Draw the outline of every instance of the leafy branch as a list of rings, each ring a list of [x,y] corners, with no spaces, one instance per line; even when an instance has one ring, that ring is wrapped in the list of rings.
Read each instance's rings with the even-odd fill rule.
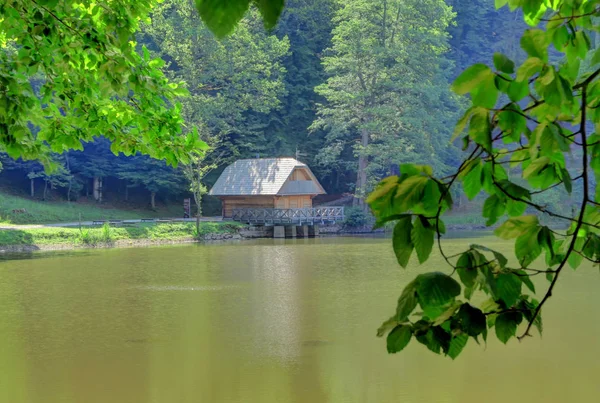
[[[465,346],[468,338],[487,337],[487,329],[493,328],[499,340],[505,343],[514,336],[519,340],[531,335],[532,326],[542,331],[541,312],[567,265],[575,269],[585,260],[593,264],[600,263],[600,213],[599,190],[592,197],[591,176],[600,179],[600,134],[588,134],[586,125],[591,121],[598,127],[600,116],[593,105],[600,105],[599,68],[588,73],[580,71],[581,62],[591,51],[586,29],[593,23],[588,17],[598,14],[598,0],[567,9],[571,17],[563,17],[566,5],[557,3],[545,27],[526,30],[520,44],[529,57],[519,66],[503,54],[494,53],[493,68],[478,63],[465,70],[452,85],[456,93],[471,95],[472,105],[458,122],[453,138],[462,137],[464,148],[470,151],[453,174],[437,180],[428,166],[401,165],[399,176],[385,178],[367,200],[380,224],[394,221],[393,246],[399,264],[406,269],[414,250],[421,265],[429,257],[435,235],[440,254],[452,269],[451,275],[437,272],[420,275],[405,288],[398,301],[395,315],[383,324],[377,335],[387,334],[388,351],[394,353],[405,348],[412,336],[431,350],[455,358]],[[442,240],[446,231],[442,216],[453,207],[450,190],[459,181],[467,198],[472,199],[482,193],[488,194],[481,213],[489,227],[508,216],[494,231],[498,237],[514,241],[517,267],[513,267],[505,255],[482,245],[472,245],[462,253],[446,254]],[[532,198],[560,187],[579,198],[579,211],[572,216],[550,209]],[[548,12],[547,3],[533,2],[523,11],[528,22],[537,25]],[[544,274],[550,283],[539,302],[525,292],[524,287],[535,293],[530,277]],[[541,223],[538,215],[550,216],[570,225],[566,233]],[[549,62],[548,50],[551,43],[565,58],[559,67]],[[474,293],[484,293],[488,298],[485,303],[475,306],[471,303]],[[566,155],[572,153],[579,159],[577,166],[568,166]],[[546,269],[530,267],[545,256]],[[592,64],[600,62],[600,50],[592,56]],[[581,181],[583,189],[574,190],[573,183]],[[524,331],[517,337],[517,330],[524,320]],[[567,129],[576,124],[580,127],[574,133]],[[509,150],[499,150],[500,143],[506,144]],[[520,180],[511,180],[515,173],[520,174]],[[496,5],[503,6],[508,1],[497,1]],[[418,304],[423,312],[413,312]],[[576,176],[570,173],[575,170],[582,172]],[[495,105],[507,99],[500,108]]]

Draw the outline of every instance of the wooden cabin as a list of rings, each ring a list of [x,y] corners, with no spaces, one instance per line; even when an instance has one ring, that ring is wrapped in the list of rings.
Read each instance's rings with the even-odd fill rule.
[[[292,158],[262,158],[239,160],[227,167],[220,176],[210,191],[210,195],[217,196],[222,202],[222,213],[224,218],[232,218],[232,209],[243,208],[259,208],[282,209],[307,208],[312,207],[312,200],[315,196],[326,193],[323,188],[307,165]]]

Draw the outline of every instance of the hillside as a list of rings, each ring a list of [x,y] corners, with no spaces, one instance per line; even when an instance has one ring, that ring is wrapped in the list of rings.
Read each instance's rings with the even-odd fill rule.
[[[154,210],[143,208],[126,208],[122,206],[99,205],[94,203],[73,202],[69,203],[64,201],[56,202],[33,200],[0,192],[0,223],[21,224],[35,224],[84,221],[106,219],[136,219],[148,217],[178,217],[182,215],[182,206],[178,205],[160,206]]]

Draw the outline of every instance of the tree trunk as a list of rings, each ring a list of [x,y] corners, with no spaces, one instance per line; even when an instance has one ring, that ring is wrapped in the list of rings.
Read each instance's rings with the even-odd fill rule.
[[[99,177],[95,176],[93,180],[93,194],[94,198],[98,203],[102,203],[102,194],[103,190],[102,189],[102,185],[103,181],[101,177]]]
[[[151,192],[151,208],[154,210],[156,208],[155,201],[156,192]]]
[[[69,178],[67,194],[67,200],[70,204],[71,199],[70,196],[71,196],[72,182],[73,176],[71,173],[70,169],[70,165],[68,155],[68,151],[65,155],[66,165],[67,170],[69,174]]]
[[[48,185],[48,181],[45,181],[44,189],[43,193],[43,197],[42,200],[45,201],[46,201],[47,189]]]
[[[30,192],[31,198],[34,198],[35,196],[35,189],[34,180],[32,177],[30,180]]]
[[[364,128],[361,132],[361,149],[359,154],[358,165],[357,177],[355,191],[355,197],[353,201],[353,206],[360,206],[361,208],[365,208],[365,204],[364,202],[366,189],[367,179],[367,173],[366,171],[368,164],[367,156],[365,154],[365,150],[368,145],[369,141],[369,134]]]
[[[128,201],[129,196],[128,191],[129,187],[126,181],[125,188],[125,201]]]

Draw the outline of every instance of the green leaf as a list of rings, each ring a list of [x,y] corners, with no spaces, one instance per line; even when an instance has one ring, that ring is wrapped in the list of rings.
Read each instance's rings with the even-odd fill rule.
[[[561,52],[563,51],[568,43],[570,36],[566,25],[563,25],[554,30],[552,37],[552,41],[556,49]]]
[[[527,122],[518,105],[510,105],[500,112],[498,114],[498,125],[501,130],[510,135],[507,140],[512,142],[519,141],[521,134],[527,129]]]
[[[426,177],[421,175],[414,175],[416,176],[411,176],[401,181],[397,187],[394,201],[396,205],[396,209],[399,212],[407,211],[413,208],[417,205],[422,202],[424,190],[430,180]]]
[[[547,52],[548,42],[549,42],[547,37],[546,32],[540,29],[527,29],[521,39],[521,46],[527,53],[531,57],[536,57],[545,62],[549,61],[548,60],[548,50]]]
[[[519,102],[529,94],[529,86],[527,80],[521,81],[517,81],[515,80],[510,83],[506,92],[512,102]]]
[[[469,122],[472,115],[472,112],[475,107],[472,107],[468,109],[467,110],[459,120],[456,125],[452,136],[450,140],[450,142],[452,142],[459,136],[463,133],[466,127],[466,126]]]
[[[505,200],[500,198],[498,195],[494,194],[486,199],[483,207],[482,216],[488,218],[486,225],[488,226],[492,225],[504,214],[506,207]]]
[[[485,316],[481,310],[472,306],[466,302],[460,307],[459,311],[456,316],[456,320],[457,320],[461,330],[470,336],[476,337],[483,332],[486,328],[486,320]]]
[[[518,68],[516,80],[519,82],[525,82],[534,74],[541,71],[545,64],[544,61],[537,57],[530,57]]]
[[[250,4],[250,0],[195,0],[197,9],[201,18],[208,28],[218,37],[222,37],[232,32],[235,27],[245,14],[248,9]],[[278,18],[284,7],[284,0],[254,0],[253,3],[257,6],[263,17],[265,27],[269,29],[275,26]]]
[[[377,337],[381,337],[387,333],[389,331],[393,329],[401,323],[396,319],[396,315],[395,315],[390,318],[381,324],[377,331]]]
[[[461,73],[454,82],[451,89],[458,94],[461,95],[467,94],[477,87],[482,82],[491,78],[493,81],[494,74],[490,68],[483,64],[474,64]]]
[[[482,80],[473,90],[472,88],[471,94],[473,105],[478,106],[489,109],[491,109],[495,107],[498,97],[498,89],[496,86],[496,82],[495,77],[493,74]]]
[[[418,302],[416,292],[416,281],[413,281],[406,286],[398,300],[395,319],[399,322],[405,321],[416,307]]]
[[[597,48],[594,52],[592,57],[591,60],[591,65],[595,65],[599,63],[600,63],[600,48]]]
[[[572,193],[572,184],[571,177],[569,173],[566,169],[561,167],[560,172],[560,176],[563,181],[563,182],[565,189],[569,194]]]
[[[414,245],[411,239],[411,234],[413,226],[411,220],[411,216],[406,216],[397,221],[393,231],[393,249],[398,262],[402,268],[406,268],[408,264]]]
[[[431,351],[439,355],[441,349],[445,353],[447,353],[449,349],[450,345],[451,337],[444,329],[439,326],[435,326],[428,329],[426,333],[422,334],[415,334],[417,341],[424,345]]]
[[[499,9],[504,6],[508,3],[508,0],[495,0],[495,8],[498,9]]]
[[[537,217],[533,215],[526,215],[528,216],[514,217],[510,218],[504,223],[495,230],[495,234],[499,237],[503,239],[513,239],[538,226],[539,222]]]
[[[524,284],[534,293],[535,293],[535,287],[529,276],[524,270],[514,270],[515,273],[517,273],[519,278],[522,282]]]
[[[454,300],[454,298],[460,294],[461,288],[459,284],[451,277],[443,273],[437,272],[430,272],[418,276],[416,280],[417,284],[417,297],[420,305],[426,313],[429,311],[434,311]],[[432,315],[431,319],[435,319]]]
[[[468,335],[464,334],[459,334],[459,335],[452,337],[447,355],[453,360],[459,355],[466,345],[468,341]]]
[[[487,151],[491,151],[491,127],[489,119],[489,114],[487,110],[483,108],[476,108],[473,112],[470,122],[469,129],[469,137],[475,142],[483,147]]]
[[[554,256],[554,245],[555,239],[554,235],[550,229],[546,226],[542,226],[539,230],[537,237],[537,241],[541,248],[545,249],[552,259]]]
[[[569,256],[567,260],[567,262],[572,269],[577,269],[581,264],[583,260],[583,256],[575,252],[572,252]]]
[[[263,18],[264,25],[266,29],[271,29],[275,27],[280,16],[284,8],[285,0],[253,0],[253,3],[257,6]]]
[[[466,196],[471,200],[481,192],[482,186],[482,181],[481,177],[482,173],[482,166],[481,162],[478,158],[469,168],[469,172],[464,176],[463,181],[463,188]]]
[[[476,244],[472,244],[469,246],[473,249],[482,250],[480,251],[488,252],[492,253],[500,266],[500,267],[504,268],[508,262],[507,258],[501,253],[489,248],[482,245]]]
[[[538,258],[542,250],[537,238],[537,235],[539,231],[539,227],[535,227],[527,231],[518,237],[515,243],[515,254],[523,267],[527,267]]]
[[[503,73],[512,74],[515,72],[515,65],[513,61],[503,54],[496,52],[493,56],[493,60],[495,68]]]
[[[532,161],[528,166],[523,172],[523,178],[527,179],[537,174],[548,166],[550,161],[549,157],[543,156]]]
[[[498,292],[497,288],[496,279],[494,276],[492,269],[488,266],[484,266],[479,269],[483,275],[484,283],[484,287],[483,289],[495,299],[498,299]]]
[[[507,312],[498,315],[495,322],[495,331],[498,338],[502,343],[506,344],[508,340],[512,337],[516,335],[517,326],[521,323],[522,319],[522,314],[517,312]]]
[[[463,284],[467,287],[471,287],[475,285],[475,281],[477,277],[478,273],[476,268],[474,268],[475,264],[474,260],[470,252],[464,252],[459,258],[456,265],[456,269],[460,279]]]
[[[435,326],[441,325],[453,316],[456,311],[460,308],[461,304],[459,303],[454,303],[439,316],[437,317],[433,323],[434,327]]]
[[[432,250],[434,242],[434,229],[423,216],[418,216],[414,223],[411,234],[412,243],[414,244],[414,248],[417,254],[418,259],[421,264],[427,260]]]
[[[517,301],[521,294],[521,290],[522,282],[517,275],[509,273],[501,273],[497,278],[496,284],[497,284],[498,295],[501,300],[505,303],[507,307],[513,306]]]
[[[387,349],[388,353],[396,353],[402,351],[409,343],[412,337],[412,331],[410,326],[406,325],[399,325],[390,332],[387,337]]]

